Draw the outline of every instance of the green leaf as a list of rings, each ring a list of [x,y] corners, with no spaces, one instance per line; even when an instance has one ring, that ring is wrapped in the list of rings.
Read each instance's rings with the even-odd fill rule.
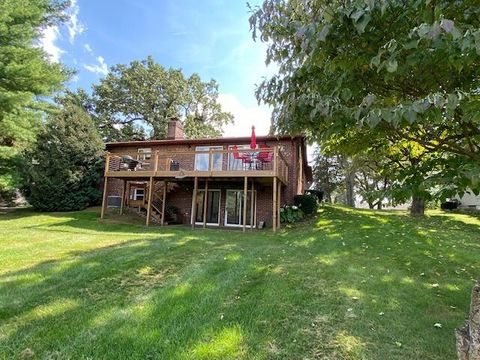
[[[408,50],[411,49],[416,49],[418,46],[420,40],[416,39],[418,40],[412,40],[404,44],[404,48]]]
[[[397,60],[393,59],[390,59],[387,63],[386,67],[388,72],[392,73],[397,71],[398,65],[398,64]]]
[[[325,41],[328,34],[331,26],[330,24],[325,24],[322,29],[318,35],[319,40],[323,42]]]
[[[366,13],[354,24],[358,32],[358,33],[362,34],[365,30],[366,26],[367,26],[371,19],[371,15],[367,13]]]

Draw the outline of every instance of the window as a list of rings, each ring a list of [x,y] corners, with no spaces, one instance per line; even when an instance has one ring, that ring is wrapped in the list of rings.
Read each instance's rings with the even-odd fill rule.
[[[152,159],[151,158],[151,148],[139,148],[138,151],[138,160],[143,161]]]
[[[223,150],[223,146],[197,146],[195,150],[205,152],[207,153],[203,153],[195,154],[195,171],[210,171],[209,166],[209,155],[208,150]],[[220,171],[222,170],[223,156],[223,152],[213,152],[212,155],[211,166],[212,166],[211,170]]]
[[[133,200],[144,200],[145,190],[146,189],[140,188],[135,188],[134,191],[133,196]]]

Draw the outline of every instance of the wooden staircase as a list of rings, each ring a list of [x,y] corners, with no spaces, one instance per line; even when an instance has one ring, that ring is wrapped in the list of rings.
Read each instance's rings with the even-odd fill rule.
[[[167,225],[174,222],[174,220],[166,211],[163,217],[163,224],[162,223],[162,214],[165,210],[165,205],[163,199],[165,194],[165,199],[168,194],[175,189],[178,185],[172,182],[166,183],[163,181],[154,181],[153,184],[152,205],[150,221],[157,224],[164,225]],[[147,216],[148,200],[148,195],[150,190],[148,182],[146,186],[145,193],[146,200],[144,206],[134,208],[128,207],[128,210],[132,211],[136,214],[144,218],[148,217]]]

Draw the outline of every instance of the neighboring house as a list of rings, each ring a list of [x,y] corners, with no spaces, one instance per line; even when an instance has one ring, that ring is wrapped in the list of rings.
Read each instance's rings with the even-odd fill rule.
[[[480,196],[473,194],[474,193],[470,191],[465,193],[462,197],[456,197],[456,198],[460,203],[460,207],[463,208],[469,208],[480,209]]]
[[[166,140],[139,141],[108,143],[101,217],[104,217],[106,207],[119,207],[122,214],[127,208],[145,217],[147,226],[153,221],[162,225],[172,222],[204,226],[255,228],[265,226],[272,227],[274,231],[280,226],[280,205],[286,203],[292,203],[295,195],[303,193],[311,179],[311,168],[307,165],[305,137],[301,136],[256,136],[257,148],[251,149],[251,137],[199,139],[184,139],[181,121],[171,120],[168,125],[168,135]]]

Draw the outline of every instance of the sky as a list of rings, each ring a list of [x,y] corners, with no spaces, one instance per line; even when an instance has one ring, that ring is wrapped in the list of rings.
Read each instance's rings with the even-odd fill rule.
[[[260,83],[263,77],[268,77],[276,72],[275,65],[265,66],[266,46],[262,43],[253,41],[249,28],[249,10],[245,0],[74,0],[69,10],[70,20],[64,25],[46,29],[40,42],[52,61],[61,62],[77,72],[68,84],[73,89],[80,87],[88,90],[108,73],[108,67],[117,64],[127,64],[134,60],[141,60],[150,55],[159,63],[165,67],[181,68],[186,76],[197,72],[204,81],[215,79],[219,84],[219,100],[224,110],[232,113],[235,117],[235,124],[224,129],[225,136],[250,136],[251,126],[255,125],[257,135],[267,135],[270,124],[270,110],[264,105],[258,105],[254,93],[256,84]],[[261,0],[249,0],[250,5],[260,4]]]

